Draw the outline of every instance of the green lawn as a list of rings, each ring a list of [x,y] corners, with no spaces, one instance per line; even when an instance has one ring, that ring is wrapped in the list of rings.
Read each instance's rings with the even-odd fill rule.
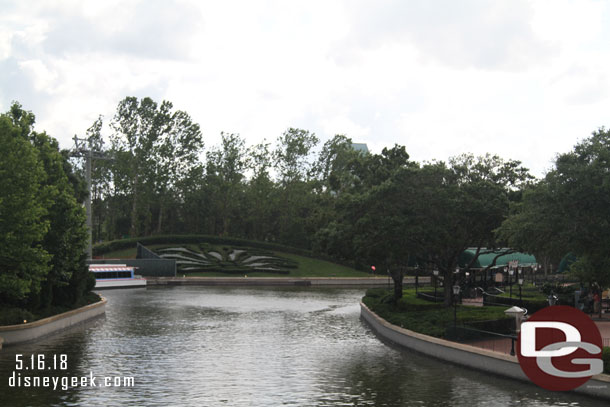
[[[524,300],[535,301],[546,301],[548,296],[540,291],[540,286],[535,286],[530,283],[525,283],[522,287],[522,297]],[[513,284],[512,289],[512,298],[519,298],[519,288],[518,284]],[[508,285],[504,289],[505,293],[497,295],[500,297],[510,297],[510,289]]]
[[[380,288],[368,290],[363,302],[374,312],[392,324],[424,334],[441,338],[445,336],[447,327],[452,325],[454,320],[454,307],[445,308],[441,303],[435,303],[417,298],[414,289],[403,289],[403,298],[395,305],[389,302],[388,291]],[[458,325],[470,322],[495,320],[509,318],[504,313],[506,306],[493,306],[477,307],[458,305],[457,310],[457,319]]]
[[[289,273],[283,274],[263,272],[255,272],[247,276],[252,277],[369,277],[374,276],[369,273],[356,270],[355,269],[323,260],[281,252],[273,251],[274,255],[296,261],[298,264],[297,268],[290,269]],[[135,258],[136,252],[135,248],[121,250],[115,251],[104,254],[104,258]],[[193,272],[184,275],[189,276],[220,277],[243,277],[234,273],[212,272]],[[146,247],[152,250],[170,247],[188,247],[191,245],[185,244],[157,244]],[[223,245],[210,245],[209,248],[215,250],[220,250]]]

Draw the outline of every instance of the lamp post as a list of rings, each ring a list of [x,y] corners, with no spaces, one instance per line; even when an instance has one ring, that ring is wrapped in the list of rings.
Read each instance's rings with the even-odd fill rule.
[[[513,275],[515,270],[513,268],[509,268],[509,284],[510,294],[510,298],[512,298],[512,275]]]
[[[456,285],[453,286],[454,302],[454,332],[455,334],[457,323],[457,299],[460,293],[460,286],[456,284]]]
[[[455,285],[459,285],[460,269],[459,265],[457,265],[454,274],[454,278],[453,280]],[[458,293],[459,295],[459,290]]]
[[[523,306],[522,297],[522,286],[524,282],[524,280],[523,276],[519,276],[518,278],[519,290],[519,295],[520,305]]]
[[[518,336],[520,329],[521,322],[525,313],[525,310],[519,307],[514,306],[504,311],[504,313],[515,318],[515,330],[516,336]],[[511,337],[511,350],[510,355],[513,356],[515,355],[514,344],[514,337]]]
[[[433,271],[434,279],[434,300],[435,304],[437,300],[437,281],[439,273],[439,271],[438,269],[434,269]]]

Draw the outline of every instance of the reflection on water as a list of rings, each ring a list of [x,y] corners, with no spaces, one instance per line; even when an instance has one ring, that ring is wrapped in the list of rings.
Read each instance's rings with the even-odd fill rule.
[[[358,301],[364,290],[285,288],[151,287],[146,289],[103,291],[108,300],[106,317],[44,340],[39,343],[5,348],[0,353],[0,406],[86,406],[129,405],[163,406],[170,405],[197,406],[324,406],[328,405],[381,406],[551,406],[559,405],[602,406],[608,403],[569,394],[547,392],[536,387],[449,365],[381,342],[360,319]],[[22,354],[28,360],[30,354],[44,354],[48,361],[55,355],[68,354],[67,371],[51,370],[38,373],[49,376],[96,376],[98,387],[59,389],[10,388],[9,377],[15,372],[15,354]],[[135,377],[135,387],[99,387],[99,381],[106,377]],[[22,376],[34,374],[22,370]]]

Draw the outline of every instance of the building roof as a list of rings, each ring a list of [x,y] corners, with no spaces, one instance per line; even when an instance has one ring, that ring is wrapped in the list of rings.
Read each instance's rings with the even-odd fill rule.
[[[352,143],[352,148],[356,151],[360,151],[365,153],[369,153],[369,151],[366,143]]]
[[[480,268],[485,268],[492,264],[494,258],[498,255],[507,252],[497,259],[495,267],[503,267],[507,265],[509,261],[518,260],[518,265],[528,267],[537,263],[535,256],[526,253],[516,252],[511,253],[511,249],[504,248],[502,249],[498,249],[490,253],[485,253],[486,249],[481,249],[482,252],[472,266],[473,269]],[[460,267],[465,267],[471,260],[474,256],[476,252],[476,248],[469,248],[463,252],[459,260]]]

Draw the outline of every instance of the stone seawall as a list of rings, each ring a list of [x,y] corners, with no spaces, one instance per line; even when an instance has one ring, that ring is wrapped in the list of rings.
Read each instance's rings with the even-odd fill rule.
[[[432,357],[467,367],[526,382],[533,385],[529,379],[522,371],[516,356],[511,356],[479,348],[425,335],[393,325],[377,315],[361,302],[361,316],[380,337],[396,344]],[[591,396],[610,400],[610,375],[602,374],[593,377],[586,383],[572,391]]]
[[[388,278],[382,277],[304,277],[300,278],[282,277],[177,277],[173,278],[169,277],[147,277],[147,286],[164,285],[187,285],[210,286],[294,286],[317,287],[329,286],[334,287],[388,287]],[[407,277],[403,280],[405,285],[412,285],[416,282],[414,277]],[[419,285],[429,284],[431,278],[427,277],[419,277]],[[394,286],[391,282],[389,286]]]
[[[29,323],[5,326],[0,326],[0,336],[3,340],[5,346],[28,342],[32,341],[68,328],[104,314],[107,300],[104,298],[99,302],[76,309],[60,314]]]

